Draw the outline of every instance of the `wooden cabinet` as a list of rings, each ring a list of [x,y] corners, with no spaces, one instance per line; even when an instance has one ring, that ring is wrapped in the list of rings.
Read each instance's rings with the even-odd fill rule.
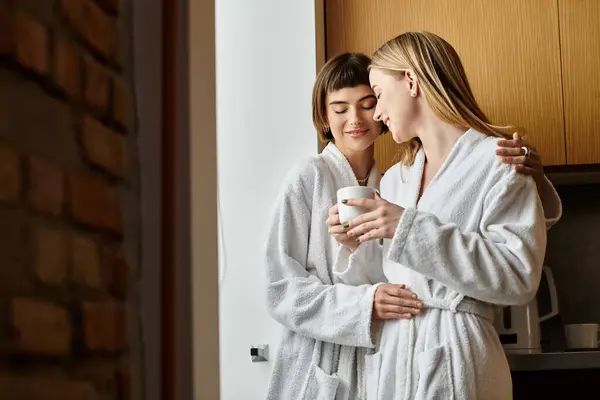
[[[561,46],[564,95],[564,105],[566,144],[567,164],[581,164],[600,163],[600,0],[558,0],[560,21],[560,42]]]
[[[600,17],[600,0],[504,0],[500,2],[489,0],[450,0],[434,1],[412,0],[325,0],[326,58],[348,51],[371,54],[387,40],[407,30],[429,30],[448,40],[457,50],[462,60],[476,98],[492,122],[498,124],[512,124],[525,128],[528,140],[538,148],[546,165],[558,165],[588,163],[600,163],[600,132],[595,132],[600,126],[600,93],[598,86],[600,79]],[[396,146],[389,134],[377,140],[376,158],[383,172],[396,162]],[[584,57],[579,53],[585,50],[588,55]],[[568,72],[570,79],[562,78]]]

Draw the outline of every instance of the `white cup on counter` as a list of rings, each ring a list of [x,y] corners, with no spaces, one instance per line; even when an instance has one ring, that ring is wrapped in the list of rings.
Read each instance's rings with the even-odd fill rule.
[[[567,349],[574,350],[597,349],[599,348],[599,341],[598,336],[600,329],[600,325],[595,323],[585,323],[583,324],[569,324],[565,325],[565,332]]]
[[[337,196],[339,216],[340,222],[342,225],[352,219],[368,211],[362,207],[354,206],[350,206],[342,203],[342,200],[347,199],[356,199],[365,198],[374,199],[376,191],[373,188],[361,186],[351,186],[342,188],[337,191]]]

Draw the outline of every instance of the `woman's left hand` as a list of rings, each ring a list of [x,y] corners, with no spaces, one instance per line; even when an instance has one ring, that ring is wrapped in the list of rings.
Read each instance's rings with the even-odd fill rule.
[[[496,144],[502,148],[496,150],[496,155],[501,156],[502,162],[506,164],[514,164],[517,172],[527,175],[531,175],[535,181],[539,192],[545,179],[542,162],[536,148],[524,141],[518,133],[513,133],[513,140],[499,140]],[[530,150],[530,154],[525,156],[524,146]]]
[[[350,230],[346,233],[350,238],[355,238],[356,242],[360,243],[371,240],[378,239],[391,239],[394,235],[400,219],[404,211],[402,207],[384,200],[377,193],[375,199],[347,199],[345,204],[352,206],[358,206],[368,211],[348,222]]]

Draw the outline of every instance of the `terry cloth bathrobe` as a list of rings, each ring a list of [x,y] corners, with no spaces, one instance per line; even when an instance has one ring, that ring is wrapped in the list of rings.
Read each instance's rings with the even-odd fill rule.
[[[334,268],[334,276],[359,276],[382,263],[385,274],[390,283],[402,283],[417,294],[425,306],[423,314],[408,320],[389,320],[383,326],[376,350],[369,352],[365,359],[366,399],[384,399],[504,400],[512,398],[511,377],[506,357],[493,325],[494,305],[524,304],[533,298],[539,285],[546,244],[546,228],[542,206],[533,178],[516,173],[511,166],[503,165],[495,154],[497,139],[469,129],[457,142],[419,201],[417,201],[426,156],[421,148],[412,167],[396,165],[386,172],[381,182],[382,198],[406,208],[392,240],[383,240],[383,247],[374,241],[361,244],[357,251],[351,255],[341,246]],[[556,204],[557,196],[549,183],[552,201]],[[380,248],[379,257],[373,255],[375,246]]]
[[[328,232],[326,221],[330,207],[336,203],[337,189],[347,186],[358,186],[357,181],[347,160],[334,144],[329,144],[321,154],[308,158],[290,172],[277,201],[268,236],[266,254],[268,286],[268,307],[270,314],[285,328],[274,363],[266,399],[279,400],[309,400],[358,399],[361,389],[364,356],[367,348],[375,347],[370,331],[374,292],[378,283],[386,281],[381,268],[370,269],[360,276],[361,284],[354,286],[355,282],[344,284],[332,274],[332,268],[340,246]],[[367,186],[378,187],[379,175],[375,167],[371,170]]]

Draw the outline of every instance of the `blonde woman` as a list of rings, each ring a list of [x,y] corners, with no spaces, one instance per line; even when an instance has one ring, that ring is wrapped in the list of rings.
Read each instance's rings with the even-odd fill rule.
[[[560,202],[550,185],[542,182],[554,200],[555,219],[546,220],[534,179],[501,162],[493,153],[500,138],[508,139],[514,128],[492,125],[476,103],[460,60],[452,46],[436,35],[426,32],[407,32],[387,42],[374,54],[370,68],[370,83],[378,100],[374,118],[386,124],[396,142],[401,143],[401,161],[385,173],[380,185],[381,196],[373,200],[347,200],[348,205],[367,207],[369,212],[351,221],[344,239],[354,238],[359,247],[353,252],[343,245],[333,274],[340,274],[382,268],[388,282],[405,284],[425,304],[423,313],[408,320],[385,321],[376,350],[366,356],[366,399],[470,399],[502,400],[512,398],[510,372],[504,352],[492,323],[494,305],[523,305],[534,297],[539,284],[546,243],[546,229],[560,217]],[[527,157],[531,151],[526,147],[518,157]],[[380,253],[373,252],[381,239],[383,243]]]

